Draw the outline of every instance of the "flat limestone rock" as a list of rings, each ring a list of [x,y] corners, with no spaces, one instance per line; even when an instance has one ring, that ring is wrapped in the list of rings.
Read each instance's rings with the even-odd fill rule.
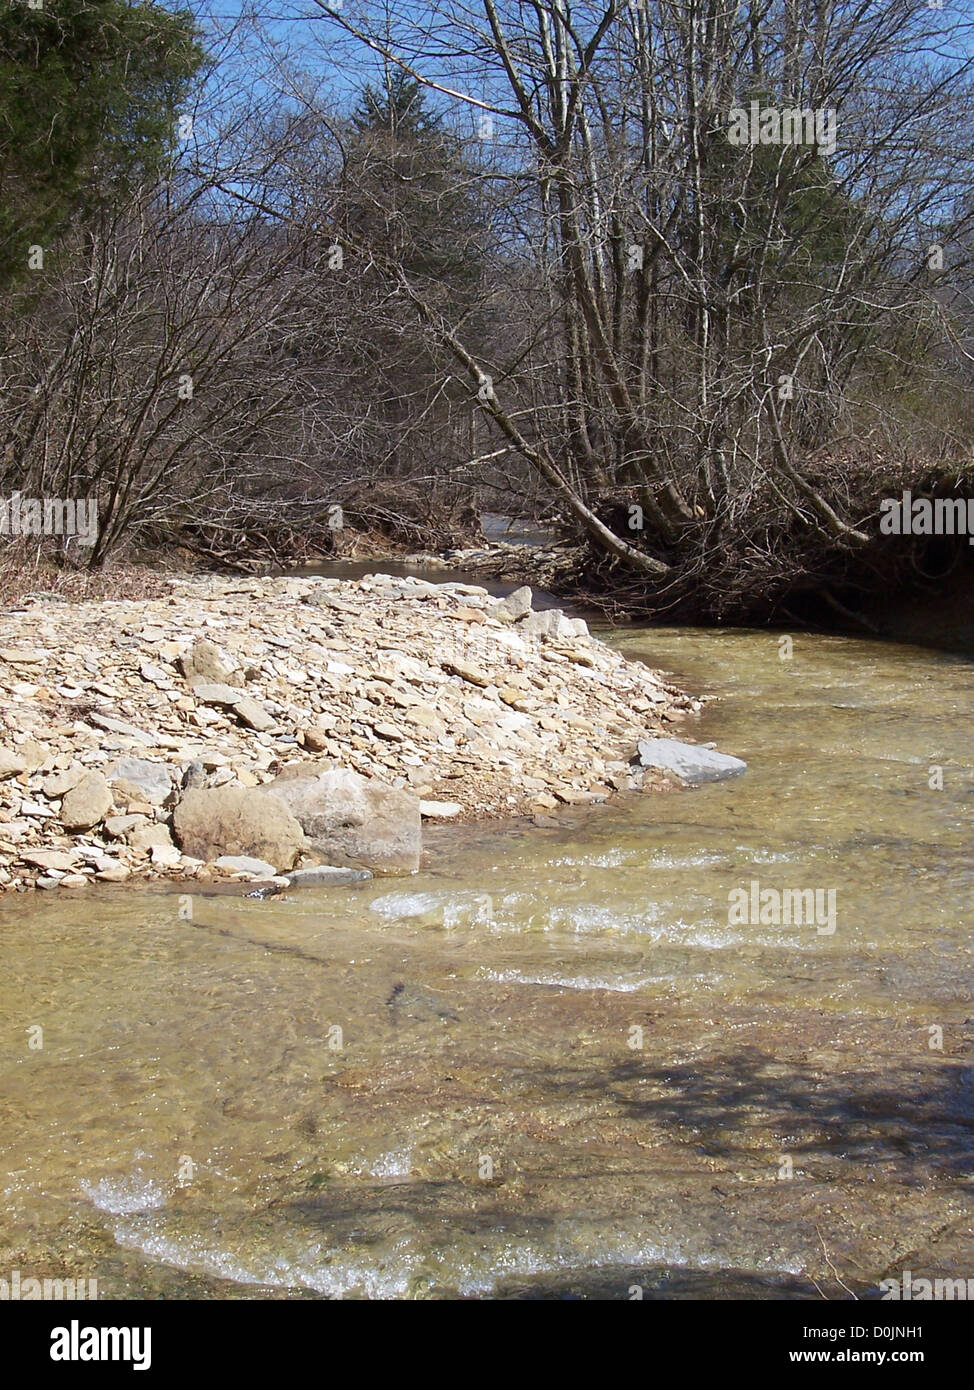
[[[44,795],[51,799],[59,799],[76,786],[86,776],[86,771],[82,764],[75,762],[68,768],[44,778],[41,784],[41,789]]]
[[[175,846],[155,844],[151,847],[150,854],[152,865],[164,867],[177,867],[181,864],[182,856],[180,852]]]
[[[420,800],[420,813],[423,818],[436,819],[450,819],[460,814],[464,807],[459,803],[444,802],[428,800]]]
[[[442,665],[444,670],[456,675],[470,683],[482,688],[488,687],[491,682],[490,677],[476,666],[459,658],[453,659],[444,659]]]
[[[234,712],[241,721],[250,728],[258,732],[266,732],[276,727],[277,722],[255,698],[245,696],[236,700],[233,705]]]
[[[110,716],[102,715],[96,712],[91,712],[87,717],[89,722],[94,726],[105,731],[121,735],[147,747],[156,746],[156,737],[147,733],[126,722]]]
[[[747,767],[746,762],[733,756],[720,753],[715,750],[666,738],[658,738],[649,740],[641,740],[637,746],[637,756],[633,761],[643,768],[650,767],[673,773],[688,785],[697,785],[720,780],[743,773]]]
[[[266,861],[261,859],[243,855],[235,856],[222,856],[215,861],[215,867],[229,872],[249,874],[258,877],[273,877],[276,873],[274,866]]]
[[[106,867],[97,871],[94,876],[101,881],[110,882],[123,882],[130,877],[131,871],[129,867],[118,862],[114,862]]]
[[[20,856],[22,861],[40,868],[65,872],[69,872],[76,862],[77,856],[73,851],[46,850],[48,851],[23,851]]]
[[[373,879],[372,871],[328,865],[318,865],[296,870],[286,875],[288,887],[339,886]]]
[[[6,648],[0,648],[0,659],[12,664],[35,664],[44,661],[44,654],[39,652]]]
[[[146,817],[141,814],[123,814],[106,817],[104,824],[105,832],[114,839],[126,837],[131,831],[144,827],[147,822]]]
[[[112,783],[118,781],[138,790],[145,801],[153,805],[161,805],[173,790],[172,773],[168,764],[139,758],[126,758],[114,762],[107,771],[108,780]]]
[[[224,683],[206,682],[194,682],[191,686],[192,693],[201,703],[223,707],[228,706],[232,707],[245,698],[241,690]]]
[[[4,747],[0,747],[0,779],[20,774],[26,770],[27,764],[23,757],[11,749]]]

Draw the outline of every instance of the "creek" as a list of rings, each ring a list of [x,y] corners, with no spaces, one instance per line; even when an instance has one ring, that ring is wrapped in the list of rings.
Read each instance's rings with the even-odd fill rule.
[[[0,1275],[97,1277],[100,1298],[454,1297],[765,1298],[873,1297],[887,1274],[968,1275],[974,1267],[974,1030],[971,661],[910,647],[831,636],[796,636],[790,661],[769,632],[631,627],[602,635],[714,701],[684,731],[749,761],[743,777],[693,790],[619,797],[606,806],[567,810],[545,827],[522,822],[427,830],[428,865],[416,876],[264,899],[103,887],[78,897],[0,898],[3,1205]],[[752,886],[834,893],[835,929],[731,918],[730,895]]]

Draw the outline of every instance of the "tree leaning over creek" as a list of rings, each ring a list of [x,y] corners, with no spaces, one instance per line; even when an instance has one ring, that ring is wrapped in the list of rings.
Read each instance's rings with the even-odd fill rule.
[[[974,228],[971,23],[901,0],[877,6],[838,0],[761,0],[743,5],[644,0],[637,4],[434,0],[421,17],[406,2],[333,13],[319,0],[324,30],[346,35],[345,54],[376,54],[446,106],[492,124],[488,176],[496,200],[495,225],[506,215],[521,228],[510,270],[530,285],[507,353],[489,362],[431,295],[434,286],[382,246],[368,248],[469,379],[500,440],[544,482],[572,525],[619,568],[644,577],[662,605],[687,598],[715,613],[743,598],[843,576],[876,544],[878,500],[935,463],[970,459],[970,248]],[[732,113],[760,111],[808,113],[798,140],[732,143]]]
[[[42,12],[0,1],[11,21],[0,44],[4,388],[0,404],[3,486],[46,495],[98,495],[101,521],[94,566],[129,541],[187,540],[231,562],[265,531],[284,545],[317,535],[331,503],[417,547],[448,545],[454,521],[484,508],[552,516],[585,547],[586,580],[663,612],[760,619],[807,592],[841,605],[888,586],[921,555],[879,534],[879,502],[908,486],[960,490],[970,485],[974,233],[971,22],[903,0],[876,5],[844,0],[640,0],[640,4],[458,0],[342,7],[301,0],[302,41],[290,48],[275,27],[278,6],[203,39],[180,12],[114,0],[49,0]],[[798,139],[733,139],[735,119],[752,111],[799,114]],[[45,246],[44,272],[24,273],[29,246]],[[188,141],[172,135],[189,113],[199,117]],[[55,140],[40,116],[57,112]]]

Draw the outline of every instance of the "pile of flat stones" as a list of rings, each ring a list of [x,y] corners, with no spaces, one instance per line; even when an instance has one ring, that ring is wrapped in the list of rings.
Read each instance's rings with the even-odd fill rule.
[[[477,585],[441,584],[377,574],[361,579],[179,577],[166,598],[69,604],[38,596],[3,614],[0,639],[0,890],[82,888],[93,880],[120,882],[130,877],[249,878],[344,871],[410,872],[418,866],[421,821],[546,814],[642,785],[637,743],[668,731],[700,703],[589,635],[585,623],[555,610],[535,611],[527,588],[499,602]]]

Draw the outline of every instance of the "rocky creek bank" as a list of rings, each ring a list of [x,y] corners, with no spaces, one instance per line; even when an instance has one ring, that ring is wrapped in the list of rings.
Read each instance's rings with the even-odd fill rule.
[[[230,580],[212,575],[172,578],[166,598],[68,604],[45,597],[29,598],[0,618],[0,890],[80,888],[95,880],[119,882],[132,877],[274,879],[282,883],[344,881],[371,873],[410,873],[420,866],[423,821],[548,814],[562,806],[602,801],[615,791],[663,784],[653,743],[701,705],[640,663],[629,661],[590,635],[584,622],[554,610],[535,612],[526,588],[499,602],[475,584],[439,584],[375,574],[354,582],[321,577]]]

